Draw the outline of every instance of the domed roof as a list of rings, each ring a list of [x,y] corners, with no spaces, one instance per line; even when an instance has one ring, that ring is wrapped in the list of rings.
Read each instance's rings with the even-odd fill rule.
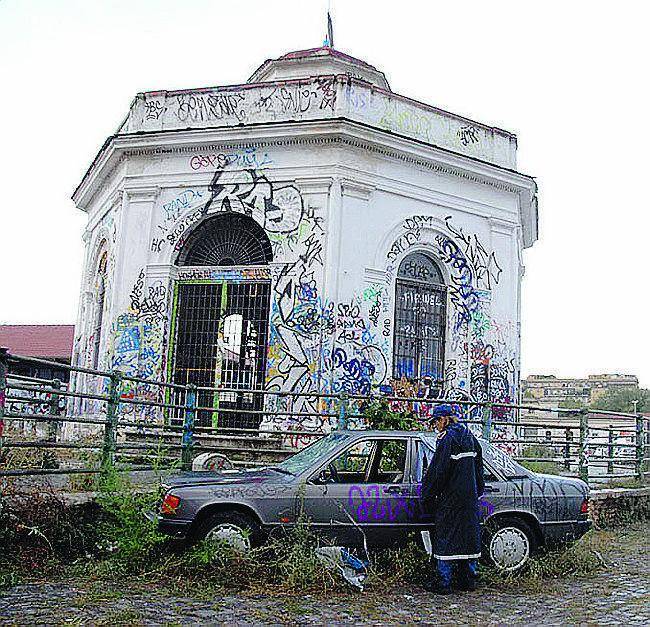
[[[300,79],[322,75],[348,74],[381,88],[390,91],[390,87],[386,78],[385,74],[366,62],[326,46],[318,48],[291,52],[276,59],[267,59],[251,76],[247,82],[252,83],[270,82],[281,80]]]

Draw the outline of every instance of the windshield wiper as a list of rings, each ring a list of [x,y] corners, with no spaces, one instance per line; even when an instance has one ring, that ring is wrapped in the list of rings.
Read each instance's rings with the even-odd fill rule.
[[[283,468],[282,468],[275,466],[271,466],[266,469],[273,470],[280,473],[289,475],[294,476],[294,473]]]

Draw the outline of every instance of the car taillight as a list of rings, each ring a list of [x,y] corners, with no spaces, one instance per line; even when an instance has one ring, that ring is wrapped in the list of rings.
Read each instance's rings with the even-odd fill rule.
[[[586,499],[584,499],[581,505],[580,512],[582,514],[588,514],[589,509],[588,500]]]
[[[174,495],[170,494],[166,494],[163,499],[161,506],[161,513],[166,514],[174,514],[178,508],[180,504],[180,498]]]

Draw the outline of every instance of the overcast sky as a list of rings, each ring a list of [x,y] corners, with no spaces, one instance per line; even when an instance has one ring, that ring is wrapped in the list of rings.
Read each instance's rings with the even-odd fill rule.
[[[525,252],[522,325],[522,375],[540,372],[571,376],[610,371],[638,374],[642,385],[650,387],[650,325],[649,288],[650,220],[648,194],[650,134],[648,119],[648,14],[642,2],[465,2],[396,2],[337,0],[333,5],[335,47],[383,69],[396,92],[517,133],[519,170],[537,178],[540,190],[540,240]],[[86,215],[75,208],[69,197],[106,137],[116,129],[136,92],[242,83],[263,60],[293,50],[321,46],[325,30],[326,0],[220,2],[215,0],[0,0],[0,181],[4,195],[0,207],[0,323],[75,323]]]

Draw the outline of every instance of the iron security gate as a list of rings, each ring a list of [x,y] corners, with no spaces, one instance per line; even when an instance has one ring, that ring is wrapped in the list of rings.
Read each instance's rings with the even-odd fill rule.
[[[445,328],[446,322],[446,290],[441,273],[429,257],[421,253],[413,253],[405,258],[399,266],[395,297],[395,326],[393,360],[393,377],[399,379],[419,380],[429,376],[440,388],[443,383],[444,375]]]
[[[241,389],[243,391],[214,393],[207,391],[198,391],[198,406],[212,410],[203,409],[196,412],[199,425],[223,428],[258,428],[261,421],[261,414],[253,413],[262,409],[264,395],[251,393],[250,390],[263,388],[266,365],[267,337],[270,295],[270,283],[266,281],[252,281],[222,282],[179,282],[176,287],[173,337],[174,343],[172,364],[173,382],[178,384]]]

